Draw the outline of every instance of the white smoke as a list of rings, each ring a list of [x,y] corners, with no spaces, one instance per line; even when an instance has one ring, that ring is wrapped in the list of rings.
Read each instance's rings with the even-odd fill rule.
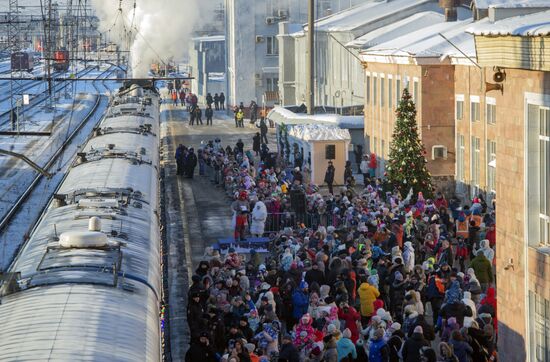
[[[133,1],[128,0],[122,1],[122,17],[118,9],[119,1],[107,0],[91,0],[101,22],[100,31],[108,31],[112,40],[121,45],[123,49],[129,46],[132,72],[134,77],[145,77],[152,63],[158,60],[165,62],[172,60],[180,61],[188,50],[190,40],[194,29],[200,20],[213,18],[212,12],[216,1],[186,0],[136,0],[135,17],[134,14]],[[128,40],[125,30],[132,29],[132,39]]]

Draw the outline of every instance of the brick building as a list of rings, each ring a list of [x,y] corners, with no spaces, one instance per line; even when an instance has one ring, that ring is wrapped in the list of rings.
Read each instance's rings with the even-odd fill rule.
[[[496,148],[495,156],[498,160],[495,182],[497,197],[497,285],[499,328],[499,353],[507,361],[550,361],[550,282],[547,277],[550,270],[550,47],[550,11],[500,20],[490,19],[490,23],[476,25],[470,30],[475,36],[478,63],[483,68],[479,70],[472,67],[457,70],[456,100],[464,98],[463,120],[457,121],[457,135],[464,135],[464,143],[470,141],[465,137],[477,137],[487,131],[487,140],[494,140]],[[486,110],[485,120],[472,121],[471,110],[473,105],[474,112]],[[487,84],[501,84],[503,90],[486,92]],[[479,97],[479,106],[475,106],[475,97]],[[486,108],[492,103],[496,107],[492,109]],[[469,82],[457,79],[468,77]],[[468,127],[472,127],[472,133],[467,132]],[[465,159],[470,157],[466,152]]]
[[[375,153],[379,160],[379,174],[383,173],[396,120],[395,110],[404,88],[408,88],[417,107],[417,120],[421,138],[427,150],[428,169],[434,177],[436,187],[450,193],[454,192],[455,158],[455,113],[454,108],[455,90],[455,66],[469,62],[465,56],[475,56],[474,37],[464,32],[473,22],[469,9],[462,7],[445,10],[445,15],[434,12],[415,13],[416,21],[402,20],[410,29],[407,33],[364,50],[361,54],[365,69],[365,127],[366,151]],[[404,26],[397,23],[375,30],[381,34],[391,33],[395,27]],[[461,49],[462,53],[452,46],[440,33]],[[428,17],[430,21],[426,23],[420,19]]]

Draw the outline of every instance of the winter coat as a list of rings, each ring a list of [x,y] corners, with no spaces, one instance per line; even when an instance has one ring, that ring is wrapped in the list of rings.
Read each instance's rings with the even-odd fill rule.
[[[470,263],[470,267],[474,269],[475,274],[477,278],[480,283],[493,283],[493,275],[492,266],[490,262],[483,253],[479,253]]]
[[[324,353],[324,361],[327,362],[337,362],[339,361],[338,356],[338,352],[336,347],[336,343],[334,339],[334,338],[326,345],[326,349]]]
[[[345,321],[345,325],[351,332],[351,339],[354,344],[356,343],[359,337],[359,331],[356,322],[360,320],[360,315],[354,308],[350,306],[346,314],[342,308],[338,308],[338,318]]]
[[[291,343],[284,343],[286,344],[282,344],[279,355],[279,360],[281,360],[291,362],[299,362],[299,352],[295,346]]]
[[[466,342],[464,341],[459,341],[452,339],[448,343],[453,347],[453,351],[459,362],[470,362],[473,351],[472,347]]]
[[[362,160],[360,164],[360,170],[362,174],[366,174],[369,173],[369,162],[366,160]]]
[[[384,353],[387,357],[387,346],[386,342],[382,339],[377,339],[379,340],[372,341],[370,342],[369,351],[369,362],[386,362],[388,358],[384,359]],[[382,350],[386,349],[386,351]]]
[[[190,347],[185,356],[185,362],[192,362],[196,361],[207,362],[213,362],[217,361],[214,350],[211,345],[206,345],[202,343],[198,343],[194,342],[196,343],[191,343]]]
[[[414,333],[411,338],[407,339],[403,345],[402,350],[402,357],[404,362],[416,362],[420,361],[420,349],[425,346],[429,346],[430,344],[423,336],[422,334],[418,333]]]
[[[405,272],[409,273],[414,269],[415,263],[415,252],[411,242],[407,241],[404,245],[403,258]]]
[[[361,315],[367,317],[371,316],[373,314],[374,308],[373,304],[376,299],[380,296],[380,292],[373,286],[367,283],[362,283],[359,288],[358,292],[360,300],[361,310]]]
[[[356,349],[354,344],[350,339],[343,337],[336,343],[337,349],[338,358],[338,362],[339,362],[346,357],[353,359],[357,358],[357,354]]]
[[[257,201],[252,212],[252,220],[250,228],[250,233],[254,235],[256,234],[260,235],[264,234],[265,227],[265,223],[267,218],[267,210],[266,205],[261,201]]]
[[[335,170],[334,166],[329,166],[326,171],[324,178],[324,182],[328,184],[332,184],[334,181],[335,174]]]
[[[261,136],[258,134],[253,137],[253,148],[252,146],[253,151],[258,152],[260,151],[261,147]]]
[[[308,296],[302,291],[298,289],[297,289],[293,292],[292,297],[293,311],[292,316],[297,319],[302,317],[306,312],[307,314],[308,304]]]

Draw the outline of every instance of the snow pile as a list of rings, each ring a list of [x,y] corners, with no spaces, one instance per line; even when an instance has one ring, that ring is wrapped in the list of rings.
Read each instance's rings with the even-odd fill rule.
[[[346,129],[342,129],[335,126],[330,126],[315,124],[311,125],[295,125],[290,128],[289,132],[289,136],[306,141],[322,141],[351,140],[350,132]]]
[[[191,39],[193,30],[199,21],[203,22],[207,19],[212,18],[211,14],[217,4],[217,1],[183,0],[135,0],[136,7],[134,12],[134,3],[130,1],[121,1],[121,11],[119,11],[119,2],[111,0],[91,0],[101,22],[100,28],[102,32],[108,31],[118,44],[125,48],[129,43],[132,72],[134,77],[146,77],[151,64],[159,59],[166,61],[172,58],[180,59],[185,55],[186,49],[184,45]]]

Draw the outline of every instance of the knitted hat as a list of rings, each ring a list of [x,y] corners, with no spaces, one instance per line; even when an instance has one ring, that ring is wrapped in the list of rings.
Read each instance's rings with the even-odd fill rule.
[[[333,334],[336,330],[336,326],[333,324],[329,324],[327,328],[327,334]]]
[[[423,334],[423,330],[422,326],[419,325],[414,328],[414,333],[418,333]]]
[[[350,339],[352,334],[351,333],[350,329],[348,328],[346,328],[343,332],[343,337],[346,338]]]
[[[389,330],[393,332],[396,331],[400,330],[401,328],[401,324],[397,322],[394,322],[389,328]]]

